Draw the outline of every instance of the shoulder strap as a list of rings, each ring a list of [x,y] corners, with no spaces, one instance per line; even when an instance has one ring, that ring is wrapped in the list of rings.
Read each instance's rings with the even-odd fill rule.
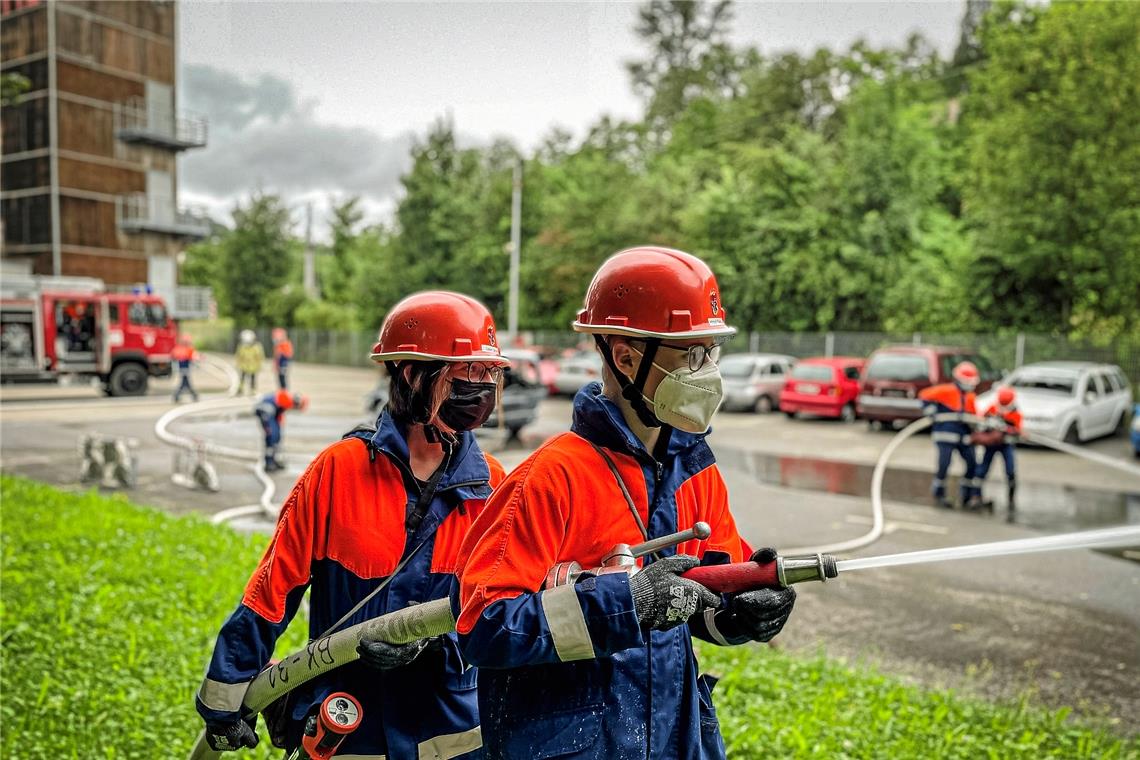
[[[628,489],[622,478],[612,457],[600,446],[587,439],[586,440],[602,458],[613,475],[620,489],[632,516],[644,540],[649,541],[647,529],[639,513]],[[652,556],[656,559],[660,559],[659,554],[655,552]]]

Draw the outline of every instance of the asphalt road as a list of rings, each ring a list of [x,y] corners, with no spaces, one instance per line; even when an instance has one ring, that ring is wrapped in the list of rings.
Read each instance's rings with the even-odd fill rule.
[[[1140,563],[1090,551],[1067,552],[850,572],[825,584],[800,584],[796,611],[778,641],[778,646],[872,663],[914,682],[1011,700],[1029,689],[1045,705],[1075,707],[1078,714],[1103,717],[1122,732],[1140,732]],[[753,545],[800,546],[828,543],[865,533],[871,522],[862,478],[891,437],[856,424],[784,419],[782,415],[721,414],[710,441],[720,457],[741,532]],[[0,391],[0,465],[2,469],[78,490],[77,437],[84,432],[133,437],[137,442],[140,481],[131,498],[176,514],[203,513],[256,502],[261,488],[245,465],[216,461],[223,487],[219,493],[186,490],[169,482],[174,453],[154,436],[154,421],[171,407],[169,386],[157,386],[147,398],[106,400],[87,387],[4,386]],[[863,556],[1040,535],[1033,525],[1140,523],[1140,481],[1123,472],[1050,451],[1019,451],[1020,477],[1026,497],[1016,523],[1007,525],[1003,515],[975,515],[935,510],[911,492],[927,481],[932,460],[928,438],[906,441],[888,478],[888,523],[885,537],[856,555]],[[289,469],[275,477],[278,502],[314,454],[365,417],[360,401],[377,377],[371,370],[297,365],[292,385],[313,397],[309,412],[287,416],[284,450]],[[172,427],[175,433],[257,450],[260,430],[246,409],[185,418]],[[507,445],[496,431],[483,436],[484,446],[512,468],[539,442],[569,425],[570,403],[550,398],[522,441]],[[1128,460],[1127,441],[1119,437],[1091,444],[1093,451]],[[226,378],[201,374],[203,397],[223,395]],[[264,372],[262,390],[269,390],[272,377]]]

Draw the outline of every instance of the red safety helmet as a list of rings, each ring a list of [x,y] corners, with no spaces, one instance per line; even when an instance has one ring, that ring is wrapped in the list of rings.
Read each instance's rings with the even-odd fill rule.
[[[969,361],[963,361],[956,365],[952,372],[954,380],[964,387],[971,389],[977,386],[980,380],[980,375],[975,364]]]
[[[192,345],[192,338],[188,333],[183,333],[178,335],[177,342],[184,345]]]
[[[998,389],[996,398],[999,405],[1005,407],[1011,406],[1014,402],[1016,397],[1015,391],[1010,387],[1004,386]]]
[[[377,362],[408,360],[443,361],[477,361],[506,366],[510,361],[501,355],[492,314],[479,301],[458,293],[443,291],[424,291],[404,298],[389,311],[380,330],[378,342],[372,348],[371,359]]]
[[[601,335],[609,334],[648,338],[681,339],[732,336],[737,330],[728,326],[719,287],[710,268],[698,258],[682,251],[657,247],[635,247],[616,253],[604,262],[595,275],[587,291],[584,305],[573,325],[574,331]]]

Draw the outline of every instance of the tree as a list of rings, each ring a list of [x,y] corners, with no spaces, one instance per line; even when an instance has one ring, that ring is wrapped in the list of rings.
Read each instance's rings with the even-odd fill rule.
[[[245,206],[238,202],[232,213],[236,227],[221,240],[224,265],[220,274],[219,282],[231,315],[241,324],[264,324],[267,319],[265,308],[268,294],[283,286],[292,274],[296,276],[299,265],[299,248],[292,240],[289,212],[279,197],[258,192],[253,193]]]
[[[331,227],[332,241],[327,256],[321,258],[321,289],[324,299],[343,304],[350,300],[354,281],[357,277],[360,261],[360,252],[355,250],[358,237],[356,228],[363,219],[363,211],[359,209],[360,197],[352,197],[338,204],[332,204],[332,216]]]
[[[732,17],[731,2],[722,0],[709,4],[687,0],[652,0],[641,7],[635,33],[649,48],[648,59],[626,63],[635,91],[647,103],[646,122],[652,131],[664,130],[694,98],[707,93],[731,94],[739,83],[740,68],[736,53],[727,43],[727,30]]]
[[[987,65],[969,72],[970,91],[962,113],[971,132],[969,174],[963,197],[965,217],[975,231],[978,260],[973,272],[979,307],[988,323],[1051,332],[1076,328],[1111,335],[1140,331],[1137,286],[1140,280],[1140,145],[1137,135],[1140,124],[1140,4],[1061,3],[1044,6],[1001,4],[987,18],[981,30]]]

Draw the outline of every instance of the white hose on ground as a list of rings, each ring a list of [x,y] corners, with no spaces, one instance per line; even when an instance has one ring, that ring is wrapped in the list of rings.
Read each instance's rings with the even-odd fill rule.
[[[883,481],[888,463],[898,448],[904,441],[938,421],[963,421],[976,424],[982,418],[967,414],[947,413],[917,419],[898,432],[880,454],[872,474],[871,493],[872,526],[867,533],[849,540],[821,546],[792,548],[785,551],[787,555],[821,553],[836,554],[854,551],[871,545],[882,537],[885,527],[885,517],[882,496]],[[1021,435],[1023,439],[1029,442],[1050,447],[1059,451],[1097,463],[1123,470],[1140,478],[1140,467],[1093,452],[1086,451],[1074,446],[1039,436]]]
[[[230,364],[212,356],[204,356],[203,361],[218,369],[227,377],[229,384],[224,398],[214,398],[196,402],[169,410],[156,421],[154,431],[159,440],[169,445],[191,451],[203,450],[208,454],[245,463],[263,487],[258,504],[234,507],[215,514],[210,521],[217,524],[238,518],[263,514],[270,519],[277,519],[277,509],[273,502],[275,484],[264,470],[264,456],[262,452],[226,446],[210,442],[204,442],[170,432],[169,425],[182,418],[193,415],[248,409],[249,399],[232,398],[237,392],[241,378]]]

